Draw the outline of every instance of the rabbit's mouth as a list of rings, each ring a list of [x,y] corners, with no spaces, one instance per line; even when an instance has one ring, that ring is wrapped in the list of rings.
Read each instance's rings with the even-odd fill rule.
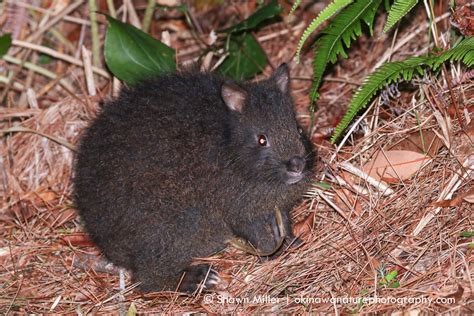
[[[303,178],[304,177],[303,172],[301,172],[287,171],[286,174],[287,178],[285,182],[287,184],[294,184],[300,182]]]

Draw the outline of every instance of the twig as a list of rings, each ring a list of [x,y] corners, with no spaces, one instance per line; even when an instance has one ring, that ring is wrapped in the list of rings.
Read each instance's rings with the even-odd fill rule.
[[[124,0],[124,3],[129,13],[129,19],[131,24],[137,28],[141,29],[141,23],[136,12],[132,2],[130,1],[132,0]]]
[[[25,277],[21,277],[21,280],[17,290],[7,310],[5,314],[6,315],[8,315],[18,295],[23,284],[24,278]]]
[[[426,29],[431,24],[427,23],[426,22],[423,26],[419,27],[408,35],[401,38],[400,42],[399,42],[394,46],[392,50],[387,50],[387,51],[373,67],[371,72],[378,68],[388,60],[392,55],[394,53],[397,51],[406,44],[413,40],[417,35]],[[435,23],[436,23],[449,17],[452,13],[448,12],[444,14],[435,19]]]
[[[4,76],[0,76],[0,83],[7,84],[11,83],[11,78],[6,77]],[[15,81],[14,83],[13,81],[13,87],[18,90],[24,90],[25,86],[20,83]]]
[[[359,169],[347,162],[343,162],[339,164],[341,168],[353,174],[366,181],[373,186],[378,190],[385,196],[387,196],[391,195],[395,192],[380,180],[380,182]]]
[[[352,125],[340,143],[337,147],[336,150],[331,157],[329,161],[330,164],[336,157],[341,148],[342,148],[347,140],[355,129],[366,116],[372,108],[376,102],[375,100],[367,109]]]
[[[57,23],[67,15],[73,11],[81,5],[82,5],[83,1],[84,0],[78,0],[75,2],[67,7],[59,13],[47,23],[41,27],[36,31],[34,33],[27,37],[26,42],[31,42],[36,40],[40,36],[47,30]]]
[[[76,152],[75,146],[65,140],[62,139],[51,135],[46,134],[42,132],[38,131],[28,128],[20,126],[14,126],[7,129],[4,129],[0,130],[0,133],[3,133],[8,134],[6,133],[22,132],[33,133],[47,138],[69,149],[74,152]]]
[[[139,282],[131,285],[127,288],[126,289],[115,294],[101,302],[98,303],[94,305],[94,307],[98,307],[114,299],[119,296],[131,291],[132,290],[136,288],[141,284]]]
[[[99,35],[98,28],[96,10],[97,12],[97,5],[95,0],[89,0],[88,2],[89,10],[91,25],[92,47],[92,59],[94,66],[99,67],[100,65],[100,50]]]
[[[44,9],[40,7],[37,7],[27,3],[20,1],[16,1],[16,5],[20,7],[22,7],[35,11],[45,14],[50,14],[51,10],[49,9]],[[63,20],[70,22],[89,26],[90,22],[84,19],[68,15],[63,16]]]
[[[461,184],[463,179],[468,178],[474,170],[474,155],[470,155],[472,156],[468,156],[460,169],[456,171],[450,181],[440,194],[436,202],[451,198],[456,190],[458,189]],[[415,228],[410,236],[417,236],[426,226],[439,212],[443,207],[436,207],[428,212],[420,221]],[[402,247],[407,245],[408,241],[406,240],[391,252],[391,256],[395,257],[399,257],[403,251]]]
[[[48,55],[53,57],[70,63],[80,67],[84,66],[80,60],[65,54],[56,51],[50,48],[40,45],[34,44],[24,41],[17,40],[13,40],[12,45],[20,46],[34,50]],[[102,69],[98,67],[93,66],[92,69],[94,72],[108,79],[111,77],[107,72]]]
[[[35,92],[33,89],[29,88],[28,88],[26,92],[27,99],[28,103],[32,109],[39,109],[39,108]]]
[[[144,17],[142,25],[142,30],[147,33],[149,30],[151,23],[153,15],[156,5],[156,0],[148,0],[147,8],[146,8]]]
[[[6,61],[15,64],[19,65],[23,65],[25,68],[30,69],[42,75],[51,79],[55,79],[57,78],[56,74],[46,69],[29,62],[24,62],[21,60],[8,55],[4,55],[2,58]],[[68,82],[63,79],[60,79],[60,83],[67,89],[71,91],[75,90],[70,86]]]
[[[441,193],[438,198],[436,202],[451,198],[456,190],[458,189],[461,184],[463,179],[467,178],[471,174],[474,169],[474,154],[473,156],[467,157],[461,169],[456,172],[453,177],[445,188]],[[438,214],[442,207],[437,207],[428,213],[418,224],[411,235],[417,236],[430,221]],[[467,172],[461,173],[464,169]],[[462,176],[459,175],[462,174]]]
[[[95,96],[96,94],[96,90],[93,73],[92,69],[91,58],[91,54],[89,50],[84,46],[82,46],[82,54],[84,65],[84,70],[85,76],[88,92],[90,96]]]
[[[114,18],[116,18],[117,14],[115,8],[113,0],[107,0],[107,4],[110,15],[111,16]]]

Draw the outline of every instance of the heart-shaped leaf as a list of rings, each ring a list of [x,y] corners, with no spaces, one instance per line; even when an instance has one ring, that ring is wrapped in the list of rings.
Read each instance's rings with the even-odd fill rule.
[[[105,44],[105,60],[110,71],[121,80],[129,84],[135,84],[147,78],[152,77],[167,72],[175,71],[176,67],[175,58],[175,51],[171,48],[131,25],[123,23],[111,17],[107,16],[109,24],[106,35]]]
[[[223,74],[238,80],[247,79],[262,71],[267,64],[267,58],[265,53],[254,37],[251,34],[245,33],[241,35],[234,35],[230,36],[228,49],[229,55],[218,69]]]

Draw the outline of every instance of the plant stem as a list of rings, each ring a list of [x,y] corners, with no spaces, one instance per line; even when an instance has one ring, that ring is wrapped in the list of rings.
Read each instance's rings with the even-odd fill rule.
[[[92,46],[92,58],[94,66],[99,67],[100,67],[100,54],[99,37],[97,19],[96,13],[97,9],[97,5],[95,0],[89,0],[88,3],[89,7],[89,11],[91,23]]]
[[[107,4],[109,11],[110,15],[114,18],[116,18],[116,12],[113,0],[107,0]]]
[[[148,4],[145,13],[144,18],[142,24],[142,30],[147,33],[148,33],[151,23],[153,16],[154,11],[156,6],[156,1],[154,0],[148,0]]]
[[[4,55],[2,58],[6,61],[13,64],[20,65],[21,65],[27,69],[35,72],[53,80],[57,78],[56,74],[48,70],[30,62],[24,62],[21,60],[14,57],[8,55]],[[71,91],[73,91],[72,87],[63,79],[62,78],[59,82],[63,86]]]

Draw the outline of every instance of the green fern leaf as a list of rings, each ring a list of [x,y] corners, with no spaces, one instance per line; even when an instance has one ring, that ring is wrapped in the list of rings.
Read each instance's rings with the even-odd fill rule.
[[[330,18],[337,12],[352,2],[354,0],[335,0],[327,6],[318,15],[310,24],[305,30],[302,35],[298,44],[296,52],[296,63],[299,63],[300,58],[300,54],[304,44],[309,37],[317,28],[317,27]]]
[[[313,103],[318,97],[317,91],[321,82],[323,74],[329,61],[332,63],[336,63],[338,55],[342,55],[344,58],[348,58],[343,45],[349,48],[351,41],[357,38],[362,33],[361,20],[366,23],[372,34],[374,16],[382,0],[357,0],[340,12],[322,32],[322,36],[317,40],[316,44],[315,55],[313,63],[313,82],[310,94]]]
[[[434,59],[432,68],[435,70],[443,63],[449,60],[452,61],[462,61],[466,66],[470,67],[474,65],[474,37],[468,37],[463,40],[457,45],[453,48],[445,52]]]
[[[361,109],[365,108],[375,94],[387,84],[398,81],[402,78],[407,81],[412,79],[415,73],[422,75],[424,74],[424,67],[430,67],[435,70],[443,63],[447,61],[461,61],[469,67],[474,66],[474,37],[469,37],[460,42],[457,46],[445,52],[438,56],[430,56],[412,57],[402,61],[386,63],[377,69],[371,74],[366,77],[362,86],[354,94],[348,107],[348,110],[343,118],[336,128],[331,140],[333,144],[348,126],[356,115]]]
[[[289,13],[289,15],[293,14],[297,8],[298,8],[302,1],[303,0],[295,0],[295,1]]]
[[[384,27],[383,32],[387,32],[401,19],[418,3],[418,0],[396,0],[392,6],[391,7],[388,16],[387,21]]]
[[[423,69],[420,67],[430,61],[430,57],[413,57],[401,62],[393,62],[384,64],[367,77],[361,87],[357,90],[352,98],[347,111],[343,118],[336,128],[330,142],[334,143],[337,139],[348,126],[356,115],[361,109],[365,108],[375,94],[387,84],[389,84],[398,80],[402,77],[406,80],[410,80],[413,76],[414,71],[423,74]]]

